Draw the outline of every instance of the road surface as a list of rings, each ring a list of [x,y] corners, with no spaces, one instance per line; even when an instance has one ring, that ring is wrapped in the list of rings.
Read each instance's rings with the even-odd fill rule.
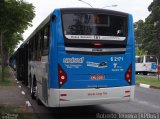
[[[144,119],[149,118],[153,119],[157,119],[160,118],[160,90],[158,89],[143,88],[136,86],[135,95],[135,100],[131,102],[120,103],[112,104],[107,104],[92,106],[73,107],[63,108],[49,108],[42,106],[37,105],[36,101],[31,99],[30,96],[29,91],[30,90],[23,86],[22,85],[21,91],[22,89],[25,93],[26,98],[29,100],[35,113],[36,113],[38,119],[84,119],[92,119],[105,118],[109,117],[110,119],[115,118],[126,119],[130,118],[137,119],[137,118]]]

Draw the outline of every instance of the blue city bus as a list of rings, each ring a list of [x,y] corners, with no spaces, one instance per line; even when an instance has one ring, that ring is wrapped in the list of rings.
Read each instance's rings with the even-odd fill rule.
[[[30,88],[31,96],[32,98],[37,100],[38,104],[41,102],[48,107],[82,106],[83,105],[94,105],[107,103],[124,102],[132,100],[134,98],[135,78],[135,45],[132,15],[125,13],[103,9],[87,8],[62,8],[60,9],[55,9],[35,30],[18,49],[16,58],[17,62],[17,79],[22,80],[23,84]]]

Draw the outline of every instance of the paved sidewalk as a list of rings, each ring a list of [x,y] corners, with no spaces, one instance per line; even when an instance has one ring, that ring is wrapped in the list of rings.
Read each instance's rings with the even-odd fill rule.
[[[27,99],[26,100],[25,96],[22,95],[20,89],[16,86],[12,86],[10,87],[0,87],[0,104],[14,105],[12,104],[17,105],[27,105],[25,103]]]
[[[22,85],[21,82],[18,82],[15,77],[11,69],[10,68],[11,78],[11,79],[14,84],[15,85],[9,86],[0,86],[0,111],[3,111],[1,112],[0,112],[1,114],[5,109],[5,107],[8,108],[12,107],[13,108],[13,112],[15,113],[15,109],[21,109],[16,111],[17,114],[24,114],[22,115],[26,118],[24,119],[31,119],[32,117],[35,119],[35,117],[33,116],[34,112],[32,106],[27,103],[29,103],[28,98],[25,94],[26,93],[22,90],[21,85]],[[29,115],[30,117],[26,117],[26,115],[28,116],[28,114],[31,114],[31,116]],[[11,111],[12,113],[12,108]],[[4,110],[3,109],[4,106]]]
[[[15,79],[15,75],[14,77],[12,70],[10,69],[11,76],[13,77],[12,80],[13,78],[13,83],[15,83],[15,84],[14,86],[9,86],[3,87],[5,86],[1,87],[0,88],[0,106],[1,104],[14,105],[12,104],[17,105],[25,105],[26,99],[26,97],[25,96],[21,94],[21,91],[19,87],[18,89],[18,84],[16,84],[17,82]]]

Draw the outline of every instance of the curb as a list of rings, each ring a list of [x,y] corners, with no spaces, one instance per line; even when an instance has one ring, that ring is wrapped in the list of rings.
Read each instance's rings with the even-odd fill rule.
[[[141,84],[135,84],[138,85],[140,87],[147,88],[160,89],[160,87],[153,86],[146,84],[139,83]]]
[[[145,88],[150,88],[150,85],[140,83],[139,86]]]

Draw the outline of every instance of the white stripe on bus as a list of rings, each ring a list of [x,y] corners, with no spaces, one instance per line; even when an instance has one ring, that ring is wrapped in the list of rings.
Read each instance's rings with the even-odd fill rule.
[[[75,39],[86,40],[108,40],[119,41],[123,41],[127,38],[126,37],[112,36],[102,36],[94,35],[96,36],[92,35],[66,35],[64,36],[68,39],[73,39],[77,40]]]
[[[65,47],[65,50],[68,51],[77,51],[90,52],[121,52],[126,51],[126,48],[81,48],[69,47]]]

